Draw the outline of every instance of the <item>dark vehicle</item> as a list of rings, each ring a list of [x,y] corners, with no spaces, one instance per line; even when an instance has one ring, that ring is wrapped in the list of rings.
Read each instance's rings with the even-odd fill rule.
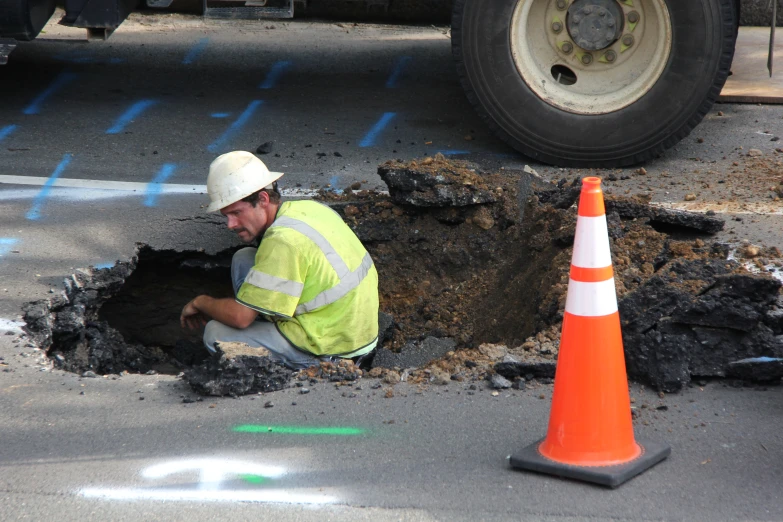
[[[643,162],[658,155],[688,135],[698,125],[718,97],[730,71],[736,40],[740,0],[454,0],[452,22],[453,55],[467,96],[493,131],[511,146],[534,159],[561,166],[618,167]],[[34,40],[55,9],[55,0],[0,0],[0,48],[12,49],[16,40]],[[60,23],[108,36],[136,6],[136,0],[65,0],[65,16]],[[257,16],[293,17],[293,0],[230,1],[253,11]],[[147,0],[150,7],[166,7],[172,0]],[[230,7],[209,7],[204,0],[204,10],[229,13]]]

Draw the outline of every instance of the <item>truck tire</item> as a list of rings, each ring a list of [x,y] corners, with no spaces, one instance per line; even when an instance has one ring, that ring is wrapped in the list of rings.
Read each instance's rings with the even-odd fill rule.
[[[469,99],[493,131],[508,144],[533,159],[554,165],[576,167],[623,167],[655,158],[689,134],[712,107],[726,81],[733,57],[735,40],[735,6],[733,0],[455,0],[452,23],[452,48],[461,82]]]
[[[0,0],[0,37],[11,38],[23,41],[33,40],[40,32],[54,12],[56,5],[56,0]]]

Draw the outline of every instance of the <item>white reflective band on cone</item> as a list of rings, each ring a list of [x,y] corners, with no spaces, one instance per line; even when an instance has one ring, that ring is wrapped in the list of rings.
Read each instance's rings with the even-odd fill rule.
[[[567,298],[565,311],[573,315],[598,317],[612,314],[618,310],[617,305],[616,293],[614,280],[614,278],[599,282],[581,282],[569,279]]]
[[[585,268],[602,268],[611,266],[612,262],[610,248],[606,216],[602,215],[598,217],[588,217],[578,216],[576,229],[572,262],[574,266]]]

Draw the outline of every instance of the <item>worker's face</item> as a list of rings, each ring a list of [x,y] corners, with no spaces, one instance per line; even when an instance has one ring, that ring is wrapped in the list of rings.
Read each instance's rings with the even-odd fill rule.
[[[227,218],[227,228],[237,233],[241,241],[246,242],[251,242],[262,234],[268,226],[266,207],[268,204],[268,199],[264,201],[265,194],[262,192],[259,201],[254,208],[250,203],[239,201],[221,209],[221,213]]]

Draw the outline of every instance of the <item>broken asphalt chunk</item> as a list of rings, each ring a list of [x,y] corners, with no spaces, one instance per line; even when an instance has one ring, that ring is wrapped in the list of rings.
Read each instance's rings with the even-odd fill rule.
[[[490,385],[493,389],[506,389],[512,387],[512,382],[507,379],[501,375],[497,374],[490,375],[488,378]]]
[[[423,160],[404,163],[389,161],[378,167],[378,174],[387,185],[392,199],[396,203],[420,207],[458,207],[496,202],[497,198],[485,183],[481,175],[465,162],[447,161],[443,155],[437,153],[434,158],[427,158]]]
[[[509,357],[498,363],[494,367],[495,372],[508,379],[513,379],[517,377],[531,375],[534,377],[553,378],[555,375],[556,361],[540,359],[530,358],[520,361],[515,360]]]
[[[727,377],[730,362],[762,356],[783,357],[783,337],[775,335],[774,324],[769,324],[769,309],[778,299],[781,283],[770,276],[736,273],[737,263],[723,260],[672,260],[646,282],[620,300],[618,304],[623,326],[622,332],[627,370],[632,379],[647,383],[664,392],[678,391],[688,384],[692,377]]]
[[[393,352],[385,348],[380,348],[373,361],[372,367],[390,368],[399,367],[399,368],[420,367],[436,359],[443,357],[450,351],[454,350],[457,344],[453,339],[447,338],[426,337],[422,342],[412,342],[405,345],[399,353]]]
[[[616,212],[622,219],[649,218],[651,223],[657,223],[684,228],[710,234],[716,233],[724,229],[725,223],[722,219],[698,213],[667,209],[651,206],[647,203],[631,198],[607,197],[605,201],[607,213]]]
[[[269,357],[269,352],[262,348],[252,348],[242,343],[216,343],[216,353],[199,366],[184,372],[184,379],[198,394],[216,396],[238,396],[252,393],[277,391],[285,388],[294,372]]]

